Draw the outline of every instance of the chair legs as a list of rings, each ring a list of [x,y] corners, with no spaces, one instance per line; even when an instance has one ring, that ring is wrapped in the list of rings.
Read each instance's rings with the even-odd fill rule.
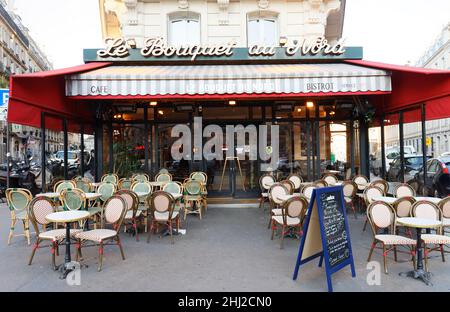
[[[33,246],[31,255],[29,259],[28,265],[31,265],[36,251],[39,247],[40,240],[38,237],[37,240],[34,246]],[[53,250],[53,245],[52,248],[52,255],[54,251]]]
[[[12,237],[13,237],[15,226],[15,224],[17,220],[14,218],[11,219],[10,232],[8,238],[8,245],[10,245]]]
[[[24,230],[24,234],[27,240],[27,244],[30,245],[31,245],[31,237],[29,227],[29,220],[27,219],[23,219],[25,220],[22,220]],[[8,245],[10,245],[12,238],[14,235],[15,225],[17,221],[17,219],[16,218],[12,218],[11,221],[10,230],[8,238]]]
[[[387,263],[387,252],[385,244],[383,242],[383,258],[384,266],[385,274],[388,274]]]
[[[121,242],[119,236],[117,235],[115,239],[117,244],[119,247],[122,259],[123,260],[125,260],[125,257],[122,245],[121,246]]]
[[[280,249],[283,249],[284,247],[283,243],[284,243],[285,230],[285,226],[283,225],[281,230],[280,245]]]
[[[98,268],[99,273],[102,269],[103,261],[103,253],[104,251],[103,246],[103,242],[100,242],[98,250],[98,262],[99,260],[98,267]]]
[[[374,240],[371,246],[368,257],[367,262],[370,262],[371,260],[372,255],[377,243],[375,240]]]

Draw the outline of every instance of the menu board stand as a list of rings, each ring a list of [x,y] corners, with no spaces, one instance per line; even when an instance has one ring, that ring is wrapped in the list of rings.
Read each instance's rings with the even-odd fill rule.
[[[324,261],[329,293],[333,291],[332,282],[332,274],[342,269],[348,265],[351,266],[352,277],[356,277],[354,262],[352,252],[350,236],[346,212],[342,186],[330,187],[314,189],[310,202],[304,226],[303,232],[293,278],[295,280],[297,279],[300,266],[320,257],[319,264],[321,268]]]

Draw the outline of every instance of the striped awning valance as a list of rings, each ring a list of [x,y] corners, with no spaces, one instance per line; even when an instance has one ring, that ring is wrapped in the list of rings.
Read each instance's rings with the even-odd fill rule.
[[[80,74],[66,76],[66,96],[134,96],[225,94],[249,94],[278,93],[282,94],[364,92],[391,91],[391,80],[390,73],[386,71],[341,63],[336,64],[291,64],[225,65],[153,66],[112,66]]]

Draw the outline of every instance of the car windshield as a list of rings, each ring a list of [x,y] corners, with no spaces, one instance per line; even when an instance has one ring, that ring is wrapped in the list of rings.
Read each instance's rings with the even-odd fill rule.
[[[421,166],[423,161],[422,157],[407,157],[409,158],[405,158],[405,164],[409,166]]]
[[[441,162],[445,163],[446,166],[450,166],[450,156],[446,156],[448,157],[443,157],[439,159]]]
[[[391,159],[393,159],[397,157],[398,155],[399,157],[399,152],[391,152],[387,154],[386,158]]]
[[[58,159],[63,159],[64,157],[64,152],[62,151],[60,151],[56,153],[55,157]],[[68,159],[76,159],[77,157],[76,153],[74,152],[68,152]]]

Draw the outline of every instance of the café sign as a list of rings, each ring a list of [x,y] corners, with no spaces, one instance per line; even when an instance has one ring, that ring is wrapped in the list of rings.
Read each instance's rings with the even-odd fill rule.
[[[247,48],[242,48],[236,47],[236,42],[231,42],[221,45],[203,45],[181,46],[178,47],[167,45],[165,40],[161,37],[145,39],[144,45],[141,49],[133,48],[124,38],[109,38],[105,40],[106,47],[98,50],[88,49],[84,50],[84,56],[85,62],[104,61],[126,62],[155,61],[186,61],[190,62],[197,61],[243,61],[266,60],[306,60],[329,59],[333,60],[342,59],[362,59],[362,47],[345,47],[345,40],[342,39],[337,42],[332,44],[324,37],[318,37],[314,39],[305,39],[294,44],[282,47],[253,45]]]

